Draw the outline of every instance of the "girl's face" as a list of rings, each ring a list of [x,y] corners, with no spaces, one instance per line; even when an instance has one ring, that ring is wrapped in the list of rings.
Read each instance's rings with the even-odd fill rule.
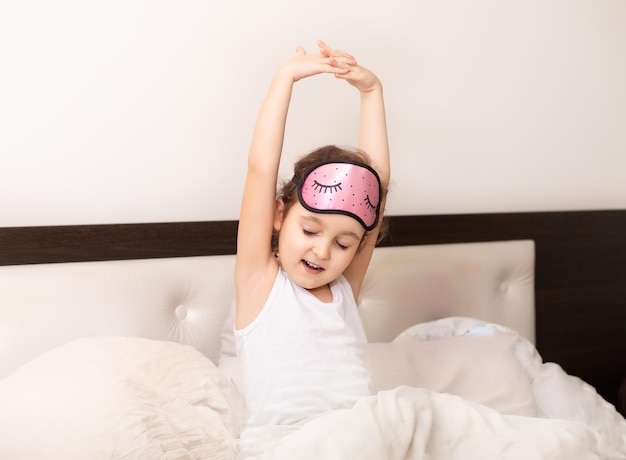
[[[282,268],[294,282],[306,289],[314,289],[325,285],[337,279],[349,265],[360,246],[365,230],[355,219],[341,214],[326,214],[314,213],[307,210],[298,202],[294,203],[285,215],[283,211],[283,205],[279,201],[275,221],[275,229],[280,232],[278,241],[279,257],[279,262]]]

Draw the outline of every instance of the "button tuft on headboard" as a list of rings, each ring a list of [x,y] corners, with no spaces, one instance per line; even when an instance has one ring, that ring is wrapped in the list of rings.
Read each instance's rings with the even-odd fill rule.
[[[188,310],[186,306],[181,304],[177,306],[175,310],[175,314],[178,319],[182,321],[183,320],[187,317],[188,311]]]

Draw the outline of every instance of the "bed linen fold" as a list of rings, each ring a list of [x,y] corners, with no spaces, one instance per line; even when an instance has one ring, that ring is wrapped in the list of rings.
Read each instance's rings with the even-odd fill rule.
[[[360,399],[352,409],[331,411],[289,427],[269,426],[245,430],[241,437],[240,459],[281,460],[291,459],[310,460],[316,459],[333,460],[356,458],[367,460],[461,459],[466,460],[502,459],[511,460],[581,460],[626,458],[626,433],[613,441],[583,423],[576,421],[507,415],[456,396],[405,386]]]

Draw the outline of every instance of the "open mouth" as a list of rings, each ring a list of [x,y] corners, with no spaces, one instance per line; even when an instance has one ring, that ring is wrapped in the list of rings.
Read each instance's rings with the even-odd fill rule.
[[[310,262],[306,260],[302,260],[302,262],[306,269],[309,271],[316,273],[320,272],[324,270],[325,269],[321,267],[311,263]]]

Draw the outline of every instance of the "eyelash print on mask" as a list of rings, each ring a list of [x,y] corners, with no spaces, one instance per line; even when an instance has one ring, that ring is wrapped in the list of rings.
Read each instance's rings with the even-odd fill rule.
[[[370,199],[369,195],[367,195],[364,201],[365,201],[366,204],[368,208],[371,212],[374,212],[376,210],[377,206],[373,205]]]
[[[338,190],[342,190],[341,183],[341,182],[337,184],[331,185],[325,185],[320,183],[316,180],[314,180],[314,182],[312,186],[312,188],[320,193],[325,193],[330,190],[330,193],[337,192]]]

